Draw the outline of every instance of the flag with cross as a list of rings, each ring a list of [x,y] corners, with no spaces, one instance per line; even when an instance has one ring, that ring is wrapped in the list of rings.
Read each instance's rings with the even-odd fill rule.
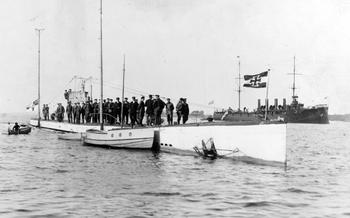
[[[268,71],[266,71],[261,73],[253,75],[244,75],[244,79],[246,82],[247,83],[243,84],[243,87],[254,88],[265,88],[267,84],[267,82],[262,80],[266,77],[268,76]]]

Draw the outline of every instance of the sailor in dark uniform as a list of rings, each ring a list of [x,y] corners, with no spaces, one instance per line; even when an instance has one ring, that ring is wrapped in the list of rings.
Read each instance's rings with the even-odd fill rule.
[[[45,108],[46,110],[47,120],[49,120],[49,107],[47,103]]]
[[[153,106],[153,102],[152,95],[149,95],[149,99],[147,99],[145,103],[146,109],[146,119],[147,125],[151,125],[152,123],[152,121],[154,113]]]
[[[181,98],[180,97],[179,101],[176,106],[177,122],[177,124],[180,124],[182,115],[183,107],[183,99]]]
[[[129,106],[130,110],[130,114],[131,126],[133,128],[137,120],[136,121],[137,115],[138,103],[136,98],[134,97],[132,97],[132,102],[130,102]]]
[[[81,112],[80,110],[82,124],[84,124],[85,116],[86,109],[86,105],[83,101],[81,108]]]
[[[128,125],[129,117],[129,105],[128,98],[125,98],[124,102],[123,103],[123,122]]]
[[[104,99],[102,105],[102,111],[103,115],[102,113],[103,121],[104,124],[106,121],[107,116],[106,118],[107,110],[107,104],[106,99]]]
[[[173,114],[174,106],[172,102],[171,104],[170,98],[167,98],[166,108],[166,112],[168,125],[173,125]]]
[[[58,103],[58,106],[56,110],[57,118],[58,122],[62,122],[64,118],[65,109],[64,108],[61,103]]]
[[[99,110],[99,104],[97,103],[97,99],[94,99],[94,102],[92,106],[93,112],[93,123],[97,123]]]
[[[45,121],[47,117],[46,114],[46,106],[47,105],[43,104],[42,111],[43,117],[44,115],[44,119]]]
[[[111,125],[115,123],[115,119],[114,117],[113,110],[114,104],[113,99],[109,99],[108,110],[108,112],[109,116],[108,114],[109,119],[108,120]]]
[[[74,123],[79,124],[80,124],[80,117],[81,107],[79,102],[77,104],[76,102],[75,113],[76,122]]]
[[[72,116],[73,108],[70,101],[68,101],[68,105],[66,107],[66,111],[68,119],[68,123],[72,123]]]
[[[116,118],[116,122],[119,122],[121,125],[121,104],[120,99],[118,96],[116,99],[116,102],[114,103],[113,110],[114,117]]]
[[[64,97],[68,102],[69,98],[69,94],[66,89],[64,93]]]
[[[90,123],[91,121],[92,105],[90,104],[90,100],[88,100],[85,107],[85,119],[86,123]]]
[[[189,107],[186,101],[186,98],[183,98],[182,114],[183,124],[185,124],[187,122],[189,114]]]
[[[141,126],[143,126],[143,119],[145,111],[145,109],[144,96],[141,96],[141,98],[140,102],[138,106],[138,114],[137,116],[138,120],[138,124]]]
[[[156,95],[156,98],[153,104],[154,113],[155,119],[155,124],[157,125],[161,125],[161,115],[164,108],[165,104],[159,97],[159,95]]]

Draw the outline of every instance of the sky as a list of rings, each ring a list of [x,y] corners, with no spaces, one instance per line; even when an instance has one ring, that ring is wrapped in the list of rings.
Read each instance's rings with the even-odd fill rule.
[[[269,99],[278,98],[281,104],[283,98],[291,101],[292,89],[293,56],[296,56],[296,76],[297,93],[301,102],[308,106],[319,104],[328,104],[330,114],[350,113],[349,89],[350,69],[350,29],[348,23],[350,19],[350,0],[311,0],[307,1],[295,0],[215,0],[103,0],[103,41],[104,97],[114,98],[121,95],[123,56],[126,55],[126,73],[125,84],[128,97],[152,94],[170,97],[174,103],[181,97],[187,97],[191,110],[205,110],[208,114],[216,108],[238,108],[238,56],[240,57],[241,75],[254,74],[271,69],[269,79]],[[34,28],[44,28],[41,37],[41,102],[54,106],[59,102],[64,102],[63,91],[69,88],[76,89],[79,85],[72,80],[73,76],[92,77],[93,98],[99,97],[100,61],[99,20],[99,0],[2,0],[0,11],[0,113],[25,111],[25,107],[38,97],[38,35]],[[257,104],[257,99],[265,99],[266,90],[242,88],[241,105],[253,110]],[[208,105],[213,99],[214,105]]]

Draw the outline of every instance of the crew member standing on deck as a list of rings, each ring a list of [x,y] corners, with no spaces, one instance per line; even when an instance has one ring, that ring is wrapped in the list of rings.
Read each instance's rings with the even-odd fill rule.
[[[177,120],[177,124],[180,124],[183,111],[183,99],[181,98],[180,97],[179,101],[176,106]]]
[[[135,124],[137,116],[138,103],[135,97],[132,97],[132,102],[129,104],[130,112],[131,127],[133,128]]]
[[[102,103],[102,111],[103,115],[102,113],[103,122],[102,120],[101,122],[105,123],[106,121],[107,105],[106,99],[105,98]]]
[[[73,108],[71,104],[71,101],[68,101],[68,105],[66,107],[66,111],[68,119],[68,123],[72,123],[72,116]]]
[[[76,117],[77,103],[74,103],[74,105],[72,105],[72,109],[73,123],[76,123]]]
[[[58,103],[58,106],[56,110],[57,118],[58,122],[62,122],[64,118],[65,109],[64,108],[61,103]]]
[[[99,114],[99,110],[98,110],[99,108],[99,104],[97,103],[97,99],[94,99],[93,108],[93,123],[97,123],[98,118]]]
[[[49,107],[47,103],[45,108],[46,108],[47,121],[48,119],[49,121]]]
[[[67,90],[65,90],[64,95],[64,97],[67,101],[68,103],[69,97],[69,92],[68,94]]]
[[[123,108],[123,124],[124,122],[127,126],[129,123],[128,124],[129,118],[129,105],[128,98],[126,98],[124,99]]]
[[[149,95],[149,99],[147,99],[145,103],[146,109],[146,117],[147,115],[146,119],[147,125],[152,125],[153,113],[154,115],[153,102],[152,95]]]
[[[156,98],[153,105],[154,111],[155,120],[155,124],[159,126],[160,124],[161,126],[161,115],[164,108],[165,104],[159,97],[159,95],[156,95]]]
[[[108,108],[108,112],[110,116],[108,117],[110,117],[109,121],[109,125],[110,123],[111,125],[115,123],[115,120],[113,112],[114,103],[112,98],[111,97]]]
[[[85,115],[86,109],[86,105],[84,101],[82,104],[81,111],[80,112],[82,120],[81,118],[82,125],[83,123],[84,125]]]
[[[170,98],[167,98],[166,108],[166,112],[168,125],[173,125],[173,114],[174,106],[172,102],[171,104]]]
[[[90,103],[90,101],[89,99],[86,103],[85,108],[85,119],[86,123],[90,123],[90,114],[92,110],[92,107]]]
[[[81,107],[79,102],[78,102],[75,109],[76,123],[76,124],[80,124],[80,117]]]
[[[141,126],[143,126],[143,119],[145,111],[145,109],[144,96],[141,96],[141,98],[140,102],[138,106],[138,114],[137,116],[138,120],[138,124]]]
[[[183,117],[183,124],[185,124],[187,122],[189,114],[189,107],[186,101],[187,101],[186,98],[183,98],[183,106],[182,110],[183,114],[182,113]]]
[[[113,113],[116,119],[116,122],[119,122],[121,125],[122,120],[121,115],[121,104],[120,99],[118,96],[116,99],[116,103],[115,101],[113,109],[114,111]]]
[[[44,120],[46,120],[46,108],[45,104],[43,104],[42,111],[43,117],[44,115]]]

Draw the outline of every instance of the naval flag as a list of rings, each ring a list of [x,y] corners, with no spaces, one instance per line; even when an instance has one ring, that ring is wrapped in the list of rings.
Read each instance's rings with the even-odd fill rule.
[[[33,111],[34,111],[34,107],[39,104],[39,99],[34,100],[31,104],[32,105],[27,106],[26,109],[27,111],[31,109]]]
[[[34,105],[38,105],[39,101],[39,99],[37,99],[33,101],[32,104]]]
[[[266,71],[261,73],[253,75],[244,75],[244,79],[246,82],[247,83],[243,84],[243,87],[256,88],[265,88],[267,83],[264,81],[262,81],[263,78],[268,76],[268,71]]]

